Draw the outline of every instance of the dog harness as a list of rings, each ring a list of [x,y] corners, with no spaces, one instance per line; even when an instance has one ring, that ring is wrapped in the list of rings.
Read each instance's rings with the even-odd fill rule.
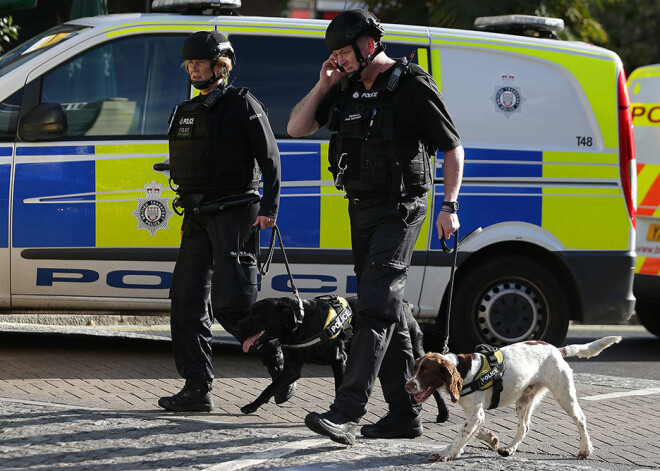
[[[503,356],[501,350],[495,348],[491,346],[482,344],[476,347],[477,354],[481,360],[481,369],[473,381],[468,384],[463,386],[461,390],[461,397],[466,396],[478,390],[483,391],[493,387],[493,392],[489,409],[497,408],[499,404],[500,394],[503,389],[503,382],[502,377],[504,370]]]
[[[333,339],[338,336],[340,332],[345,331],[347,341],[352,335],[352,328],[350,321],[353,313],[346,299],[333,295],[322,295],[314,299],[324,301],[330,304],[326,321],[323,330],[319,333],[299,344],[291,345],[282,344],[282,348],[295,349],[303,349]]]

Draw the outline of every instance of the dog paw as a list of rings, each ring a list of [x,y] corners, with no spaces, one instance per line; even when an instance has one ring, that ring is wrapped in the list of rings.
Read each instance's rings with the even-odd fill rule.
[[[577,459],[581,459],[580,460],[589,458],[590,454],[591,456],[591,450],[587,449],[589,450],[580,450],[577,456]]]
[[[497,451],[500,456],[507,457],[512,455],[515,453],[515,449],[513,447],[509,447],[503,448],[505,447],[501,448],[498,448]]]
[[[437,454],[436,453],[429,455],[429,460],[432,461],[445,462],[450,460],[451,459],[449,456],[445,456],[441,454]]]
[[[429,460],[434,461],[445,462],[451,460],[459,455],[459,454],[454,455],[446,449],[438,453],[434,453],[429,456]]]
[[[449,417],[449,414],[446,410],[443,414],[443,412],[439,412],[436,418],[436,423],[443,423],[447,421]]]
[[[588,438],[585,444],[581,445],[577,456],[578,459],[586,459],[590,457],[593,451],[593,446],[590,440]]]
[[[253,413],[258,410],[258,406],[257,406],[253,403],[251,403],[247,405],[240,408],[241,412],[244,414],[249,414]]]

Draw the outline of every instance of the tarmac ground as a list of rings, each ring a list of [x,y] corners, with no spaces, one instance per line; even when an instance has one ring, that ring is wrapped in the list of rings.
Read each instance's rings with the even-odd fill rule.
[[[576,426],[550,395],[543,400],[532,417],[532,429],[515,455],[506,459],[474,440],[459,459],[446,463],[429,462],[428,455],[449,444],[466,417],[458,405],[450,405],[450,420],[444,424],[435,424],[435,405],[431,401],[423,407],[425,436],[412,440],[374,440],[359,436],[356,446],[346,447],[314,434],[304,426],[304,416],[311,411],[326,411],[333,398],[333,379],[329,366],[306,364],[294,398],[279,407],[271,402],[252,415],[244,415],[239,410],[271,382],[258,357],[242,353],[235,341],[220,329],[214,331],[215,409],[210,413],[169,413],[157,407],[157,398],[178,392],[182,385],[172,360],[168,326],[56,326],[0,322],[0,470],[167,469],[196,470],[263,470],[362,469],[385,470],[431,469],[438,470],[637,470],[660,469],[660,407],[660,380],[602,375],[585,372],[575,373],[575,383],[595,450],[590,460],[576,460],[579,438]],[[517,420],[513,406],[486,412],[486,424],[505,443],[513,437]],[[387,412],[387,406],[377,385],[361,424],[372,423]],[[622,333],[626,342],[626,333],[640,327],[627,326]]]

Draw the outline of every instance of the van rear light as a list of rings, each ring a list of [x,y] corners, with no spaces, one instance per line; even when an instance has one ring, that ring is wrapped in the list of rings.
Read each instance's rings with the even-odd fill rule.
[[[632,119],[630,107],[630,100],[627,88],[625,71],[622,68],[618,77],[618,101],[619,143],[620,155],[619,159],[620,171],[625,201],[633,227],[636,228],[636,204],[637,182],[636,161]]]

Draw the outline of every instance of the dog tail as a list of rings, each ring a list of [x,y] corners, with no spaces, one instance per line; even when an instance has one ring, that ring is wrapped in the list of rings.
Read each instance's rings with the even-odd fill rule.
[[[603,350],[612,345],[621,341],[623,337],[619,336],[608,336],[586,344],[580,344],[568,345],[559,349],[559,350],[564,358],[569,357],[591,358],[600,354]]]

